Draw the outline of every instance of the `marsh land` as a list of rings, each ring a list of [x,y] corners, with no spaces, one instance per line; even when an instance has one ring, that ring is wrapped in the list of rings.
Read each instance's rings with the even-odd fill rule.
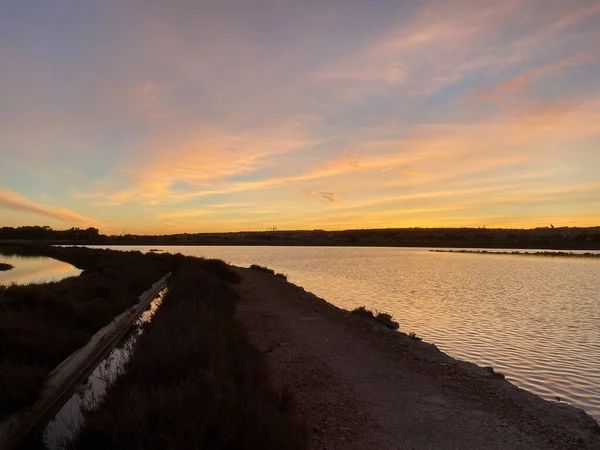
[[[414,334],[409,335],[410,317],[398,313],[352,314],[287,281],[298,273],[276,264],[272,268],[259,258],[253,268],[232,267],[220,261],[161,252],[117,251],[83,248],[29,247],[24,251],[58,258],[84,270],[81,275],[54,283],[4,288],[2,294],[0,332],[10,340],[3,340],[1,368],[7,383],[4,415],[22,409],[36,400],[48,371],[135,300],[136,296],[166,272],[173,272],[169,291],[155,317],[137,343],[131,357],[105,395],[85,411],[85,422],[72,441],[61,443],[60,448],[145,448],[158,442],[165,447],[195,446],[206,448],[281,448],[282,443],[300,448],[524,448],[600,448],[600,426],[585,412],[562,402],[548,401],[511,384],[496,368],[483,368],[450,357]],[[435,255],[424,250],[419,253],[424,258],[480,258],[474,255]],[[315,255],[306,261],[312,268],[326,275]],[[373,263],[359,255],[360,259],[343,256],[357,268],[361,259],[373,269]],[[389,323],[400,322],[400,333],[389,328]],[[363,252],[368,249],[346,249],[351,252]],[[61,339],[44,340],[50,334]],[[35,375],[20,381],[16,375],[24,376]],[[511,261],[527,261],[504,256]],[[5,371],[13,366],[21,371]],[[329,268],[337,265],[329,259]]]

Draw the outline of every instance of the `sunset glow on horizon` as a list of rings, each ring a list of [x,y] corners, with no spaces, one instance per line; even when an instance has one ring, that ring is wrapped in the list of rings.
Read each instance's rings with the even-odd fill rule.
[[[351,1],[334,0],[160,1],[7,0],[0,7],[0,226],[47,225],[58,228],[95,226],[105,233],[159,234],[277,229],[333,229],[398,227],[515,227],[600,225],[600,0],[411,1],[407,0]]]

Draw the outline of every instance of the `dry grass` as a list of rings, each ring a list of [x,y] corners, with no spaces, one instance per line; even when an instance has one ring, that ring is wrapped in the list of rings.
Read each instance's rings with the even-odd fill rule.
[[[203,270],[197,263],[188,260],[174,278],[163,304],[139,341],[123,375],[113,384],[97,410],[86,412],[86,424],[68,449],[106,449],[188,448],[201,449],[304,449],[307,444],[304,428],[295,416],[290,396],[271,381],[263,356],[249,343],[246,333],[235,319],[235,293],[218,277]]]

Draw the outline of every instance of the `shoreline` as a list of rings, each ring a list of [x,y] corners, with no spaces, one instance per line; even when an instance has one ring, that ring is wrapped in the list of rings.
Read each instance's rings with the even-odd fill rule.
[[[580,258],[595,259],[593,258],[600,259],[600,253],[592,253],[588,252],[584,253],[572,253],[572,251],[539,251],[533,252],[511,251],[500,251],[478,250],[468,250],[464,249],[462,250],[440,249],[430,249],[429,252],[436,253],[445,253],[468,254],[499,255],[529,256],[552,257]]]
[[[458,448],[600,448],[600,424],[581,409],[565,403],[549,401],[514,385],[492,369],[456,359],[440,351],[435,345],[413,339],[401,332],[395,332],[376,322],[356,315],[337,307],[296,285],[263,273],[252,273],[250,269],[236,268],[244,280],[241,286],[238,316],[247,328],[256,346],[268,354],[272,370],[293,386],[309,425],[319,429],[310,436],[315,448],[357,448],[379,440],[382,448],[387,448],[385,436],[369,436],[369,429],[374,427],[388,434],[388,443],[408,434],[415,448],[455,448],[447,445],[453,438]],[[323,371],[322,379],[335,378],[335,382],[327,383],[327,391],[339,390],[339,403],[347,405],[347,415],[340,411],[319,403],[316,398],[323,380],[310,378],[315,371]],[[295,367],[295,374],[288,367],[297,357],[307,367]],[[338,429],[344,423],[352,424],[349,431],[341,434]],[[461,434],[447,426],[453,421]],[[363,423],[354,423],[357,413]],[[439,435],[436,442],[422,440],[435,439],[431,435]],[[349,441],[360,444],[348,446]]]
[[[403,242],[399,243],[391,242],[377,242],[373,241],[356,243],[344,242],[312,242],[290,241],[275,242],[267,241],[241,241],[237,242],[225,241],[216,241],[210,242],[196,241],[155,242],[151,241],[77,242],[71,241],[67,242],[48,242],[49,245],[84,246],[111,247],[184,247],[192,246],[203,247],[213,247],[217,246],[230,247],[323,247],[372,248],[405,248],[409,249],[418,248],[465,249],[471,248],[476,249],[489,249],[508,250],[512,249],[525,250],[574,251],[600,251],[600,245],[549,245],[545,243],[536,244],[532,243],[520,245],[516,243],[509,243],[505,244],[494,242],[477,243],[473,242],[467,243],[441,242],[435,241],[419,243],[413,243]]]
[[[136,239],[121,238],[117,239],[71,240],[34,240],[0,239],[0,245],[9,245],[28,246],[32,245],[71,246],[122,247],[184,247],[188,246],[209,247],[219,246],[232,247],[242,246],[250,247],[338,247],[359,248],[363,247],[380,248],[436,248],[459,249],[485,249],[569,251],[600,251],[600,241],[546,240],[515,241],[487,240],[450,240],[441,238],[417,240],[406,239],[361,239],[357,240],[341,239],[238,239],[196,239],[160,240],[140,238]]]

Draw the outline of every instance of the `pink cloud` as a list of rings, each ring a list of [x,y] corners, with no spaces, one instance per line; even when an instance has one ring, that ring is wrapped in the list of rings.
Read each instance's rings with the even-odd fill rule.
[[[545,77],[551,76],[553,74],[574,66],[583,65],[595,62],[597,59],[591,55],[586,53],[581,53],[577,55],[561,59],[545,64],[512,77],[486,89],[479,91],[474,94],[475,98],[495,101],[499,99],[508,92],[521,90],[527,85]]]

